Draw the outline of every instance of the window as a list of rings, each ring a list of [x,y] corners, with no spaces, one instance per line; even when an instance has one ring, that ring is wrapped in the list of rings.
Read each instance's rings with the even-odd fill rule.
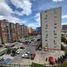
[[[58,27],[53,27],[56,29]]]
[[[54,35],[57,35],[56,31],[54,29],[53,33],[54,31]]]
[[[45,47],[48,47],[48,43],[47,42]]]
[[[55,33],[57,31],[54,30],[53,32]]]
[[[47,41],[47,40],[48,39],[44,40]]]
[[[58,11],[54,10],[54,14],[57,14],[57,12]]]
[[[57,25],[57,23],[54,23],[54,25]]]
[[[56,46],[56,41],[54,39],[54,43]]]
[[[46,27],[48,27],[48,24],[46,24]]]
[[[54,39],[54,44],[56,42]]]
[[[54,35],[57,35],[57,33],[54,33]]]
[[[53,47],[56,48],[56,46]]]
[[[47,32],[49,31],[44,31]]]
[[[48,34],[45,35],[48,36]]]
[[[58,37],[53,37],[56,38]]]
[[[44,18],[47,19],[47,17]]]
[[[48,38],[48,34],[47,33],[45,38]]]
[[[45,16],[45,19],[49,18],[48,17],[47,13]]]
[[[45,29],[48,29],[48,24],[46,24],[45,27]]]
[[[58,18],[57,17],[55,14],[54,18]]]
[[[47,27],[44,29],[49,29]]]
[[[47,23],[46,19],[45,22],[46,23]]]

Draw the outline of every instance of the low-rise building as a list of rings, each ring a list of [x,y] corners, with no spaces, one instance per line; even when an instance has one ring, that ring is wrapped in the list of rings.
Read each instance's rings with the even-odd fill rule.
[[[33,30],[32,27],[29,27],[28,30],[28,34],[31,35],[33,34]]]
[[[61,32],[64,37],[67,37],[67,25],[62,25],[62,31]]]

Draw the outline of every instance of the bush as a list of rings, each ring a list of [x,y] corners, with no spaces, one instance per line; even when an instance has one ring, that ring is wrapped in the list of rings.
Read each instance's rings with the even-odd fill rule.
[[[67,67],[67,62],[65,62],[65,63],[60,65],[60,67]]]
[[[67,48],[65,51],[65,55],[67,55]]]
[[[9,47],[6,51],[7,54],[10,54],[11,53],[11,49]]]
[[[67,44],[67,39],[65,37],[61,37],[61,42],[65,42],[63,43]]]
[[[6,50],[2,50],[4,51],[0,52],[0,56],[4,55],[6,52]]]

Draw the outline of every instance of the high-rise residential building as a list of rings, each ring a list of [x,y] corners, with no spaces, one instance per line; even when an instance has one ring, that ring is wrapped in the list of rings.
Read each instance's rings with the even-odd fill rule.
[[[18,23],[15,24],[8,21],[9,20],[3,19],[5,20],[0,20],[0,44],[4,44],[10,42],[14,42],[21,39],[22,37],[27,36],[28,36],[28,27],[24,25],[21,25]]]
[[[16,23],[16,31],[17,37],[16,35],[17,39],[20,39],[21,35],[20,34],[20,24],[18,23]],[[21,32],[22,32],[22,31],[21,30]]]
[[[10,41],[13,42],[17,40],[16,35],[16,24],[12,23],[10,23]]]
[[[22,26],[24,38],[26,36],[28,36],[28,27],[25,25]]]
[[[43,49],[52,50],[60,50],[61,48],[61,7],[56,8],[50,9],[49,9],[41,12],[40,14],[41,22],[42,36],[42,47]]]
[[[8,35],[9,24],[7,20],[0,20],[0,31],[1,41],[3,44],[8,42],[9,40],[9,33]]]

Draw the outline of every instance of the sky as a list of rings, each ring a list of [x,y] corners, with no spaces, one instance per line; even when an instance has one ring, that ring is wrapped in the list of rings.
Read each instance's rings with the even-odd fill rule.
[[[28,26],[28,27],[32,27],[34,30],[35,28],[40,26],[40,12],[43,10],[45,10],[58,7],[62,7],[62,16],[61,14],[62,21],[62,25],[67,24],[67,0],[0,0],[0,20],[5,19],[6,19],[10,22],[15,23],[20,23],[21,25],[24,24]]]

